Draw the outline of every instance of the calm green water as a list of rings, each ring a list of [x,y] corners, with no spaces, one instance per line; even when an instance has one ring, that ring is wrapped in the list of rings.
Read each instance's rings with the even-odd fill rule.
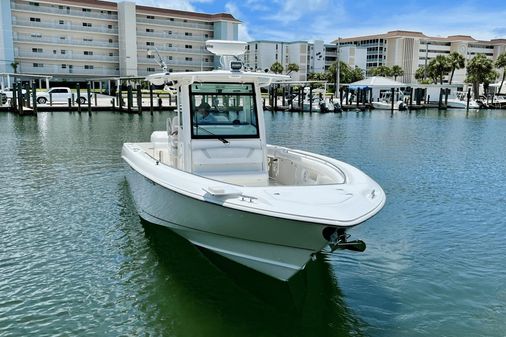
[[[153,130],[164,129],[166,114],[136,116],[108,113],[81,114],[42,113],[35,117],[20,117],[0,113],[0,336],[502,336],[506,336],[506,111],[444,112],[431,111],[390,113],[377,111],[372,113],[316,114],[266,113],[269,143],[309,150],[342,159],[363,169],[383,186],[389,198],[384,210],[370,221],[357,228],[352,235],[369,243],[364,254],[347,252],[331,255],[323,254],[289,285],[274,281],[213,256],[207,256],[167,230],[139,221],[124,178],[125,167],[120,158],[122,142],[147,140]]]

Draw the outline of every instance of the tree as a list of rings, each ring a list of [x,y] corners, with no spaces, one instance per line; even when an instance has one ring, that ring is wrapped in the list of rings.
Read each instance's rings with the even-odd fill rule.
[[[353,70],[350,70],[349,75],[350,76],[348,84],[349,83],[350,83],[362,80],[363,78],[364,80],[364,71],[360,68],[356,66],[355,67]]]
[[[339,71],[340,83],[351,83],[350,80],[350,74],[351,70],[349,66],[345,62],[341,61],[338,62],[340,62],[339,67]],[[327,81],[334,83],[336,82],[337,61],[331,64],[326,72]]]
[[[380,76],[387,77],[392,76],[392,70],[390,67],[383,65],[381,65],[377,67],[371,69],[371,74],[374,76]]]
[[[454,73],[456,69],[461,69],[465,67],[465,59],[460,53],[456,52],[451,52],[447,57],[448,63],[451,69],[451,73],[449,81],[449,84],[451,84],[453,79]]]
[[[497,78],[497,74],[494,68],[492,60],[487,58],[484,54],[478,54],[468,61],[466,82],[472,84],[473,90],[474,98],[479,98],[479,86],[482,82],[486,86]]]
[[[276,61],[276,62],[271,65],[270,70],[271,71],[276,74],[281,74],[283,71],[283,67],[281,63]]]
[[[288,76],[291,72],[298,72],[300,68],[298,67],[300,66],[294,63],[291,63],[287,65],[286,70]]]
[[[500,93],[506,77],[506,52],[500,54],[497,59],[495,65],[496,67],[500,69],[502,68],[502,78],[501,83],[498,90],[498,93]]]
[[[440,84],[443,84],[443,77],[449,73],[451,69],[448,60],[445,56],[441,55],[439,55],[432,59],[429,63],[428,67],[428,71],[433,76],[430,76],[430,77],[438,79]],[[437,84],[437,79],[436,82]]]
[[[17,69],[19,64],[19,62],[15,61],[10,64],[13,69],[14,73],[17,73]]]
[[[402,76],[404,75],[404,71],[400,66],[396,65],[393,65],[391,69],[391,76],[394,76],[394,80],[398,80],[397,79],[398,76]]]

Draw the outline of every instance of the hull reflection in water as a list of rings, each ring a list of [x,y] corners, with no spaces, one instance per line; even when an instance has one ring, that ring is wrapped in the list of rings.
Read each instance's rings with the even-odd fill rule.
[[[198,249],[187,241],[168,229],[142,220],[146,235],[160,263],[159,267],[163,272],[159,277],[156,297],[159,305],[158,315],[167,317],[157,317],[164,321],[171,321],[171,326],[179,327],[182,331],[171,331],[175,334],[217,336],[231,336],[235,335],[250,336],[268,335],[299,336],[361,336],[365,325],[349,311],[343,300],[341,292],[323,255],[319,254],[316,260],[309,263],[304,271],[298,274],[288,282],[279,281],[240,265],[207,250]],[[199,324],[194,323],[195,317],[200,317]],[[204,250],[208,258],[202,256]],[[209,257],[214,263],[209,263]],[[173,304],[181,307],[174,308]]]

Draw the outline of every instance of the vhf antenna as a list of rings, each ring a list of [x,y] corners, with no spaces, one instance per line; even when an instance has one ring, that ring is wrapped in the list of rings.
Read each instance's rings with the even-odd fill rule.
[[[155,46],[154,48],[158,58],[156,61],[161,68],[166,72],[168,67],[167,66],[167,65],[161,56],[157,48]],[[147,53],[150,56],[154,55],[153,54],[153,50],[149,49],[148,48]]]

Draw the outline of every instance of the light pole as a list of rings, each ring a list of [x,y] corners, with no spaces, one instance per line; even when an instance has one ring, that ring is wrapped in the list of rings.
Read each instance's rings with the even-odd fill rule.
[[[336,97],[339,91],[340,81],[340,42],[341,38],[339,37],[338,39],[336,51],[336,63],[337,61],[336,68],[336,75],[335,92]]]

